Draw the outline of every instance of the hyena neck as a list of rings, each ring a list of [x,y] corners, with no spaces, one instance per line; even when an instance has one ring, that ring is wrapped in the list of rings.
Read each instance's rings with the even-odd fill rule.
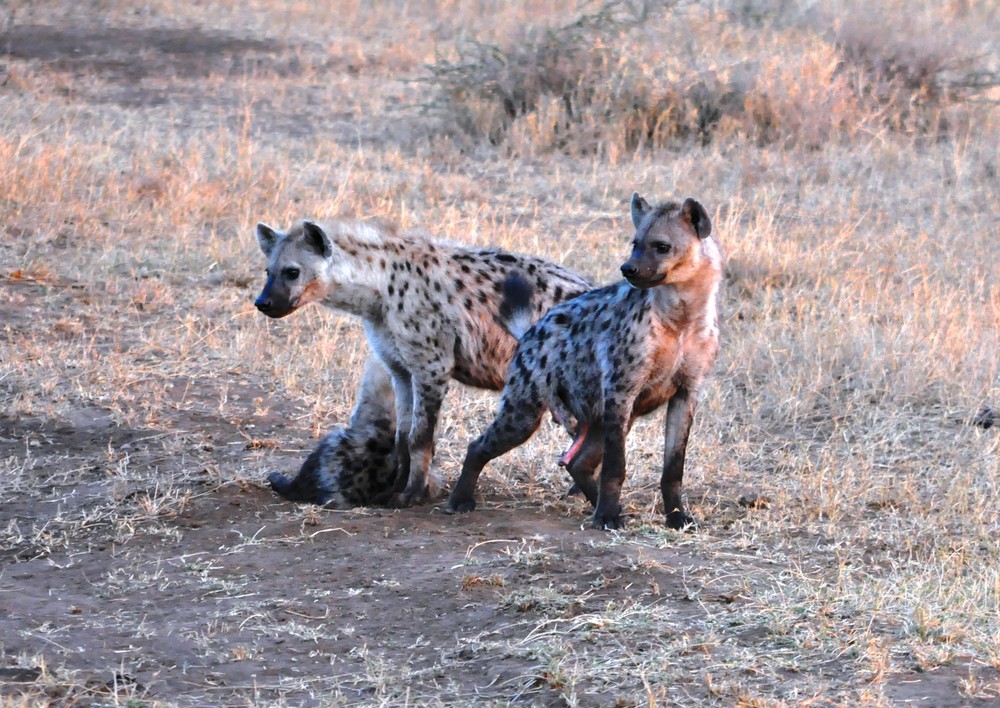
[[[694,324],[699,328],[715,326],[715,303],[719,280],[720,269],[717,259],[709,258],[685,280],[667,284],[652,288],[648,291],[654,314],[665,324],[673,328],[679,328]]]
[[[373,320],[381,318],[382,304],[382,299],[378,289],[363,284],[353,283],[346,283],[342,284],[334,282],[322,302],[327,307],[356,316],[365,320]]]
[[[386,281],[384,269],[378,266],[383,247],[368,231],[373,229],[365,225],[338,224],[337,230],[331,230],[331,244],[333,251],[327,270],[327,293],[323,300],[324,305],[368,320],[378,318],[382,310],[383,302],[382,292]]]

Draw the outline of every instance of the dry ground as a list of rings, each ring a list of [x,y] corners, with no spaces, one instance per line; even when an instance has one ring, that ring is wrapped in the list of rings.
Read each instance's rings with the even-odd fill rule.
[[[0,4],[0,617],[0,705],[494,704],[573,705],[995,704],[1000,698],[1000,429],[977,411],[1000,408],[1000,131],[996,110],[997,10],[993,2],[828,4],[833,15],[817,18],[813,2],[637,4],[617,8],[651,17],[635,34],[588,43],[599,60],[563,99],[519,100],[509,112],[468,82],[485,42],[516,49],[543,27],[567,27],[584,7],[536,2],[397,0],[369,9],[361,2],[134,3],[50,1]],[[269,469],[294,470],[325,430],[346,418],[366,351],[357,323],[314,308],[285,321],[267,322],[250,305],[264,267],[252,235],[254,222],[349,213],[421,226],[445,238],[544,254],[607,282],[628,250],[627,200],[634,188],[653,198],[694,195],[708,207],[728,256],[722,352],[693,431],[687,489],[700,529],[688,535],[663,530],[656,489],[661,417],[642,423],[629,439],[628,530],[617,534],[580,530],[589,510],[560,496],[568,484],[553,463],[567,441],[552,426],[486,471],[477,512],[452,518],[435,508],[330,512],[281,502],[261,482]],[[455,387],[440,426],[436,467],[444,481],[455,480],[466,443],[488,423],[496,395]],[[597,76],[629,79],[629,91],[668,86],[653,127],[617,83],[606,95],[589,89]]]

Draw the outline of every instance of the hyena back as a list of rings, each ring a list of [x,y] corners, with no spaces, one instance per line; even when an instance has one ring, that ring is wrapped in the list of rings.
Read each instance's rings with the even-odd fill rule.
[[[421,234],[397,231],[377,224],[340,221],[324,225],[303,220],[284,234],[259,223],[256,237],[268,261],[266,283],[255,305],[269,317],[283,317],[312,301],[361,317],[371,347],[391,376],[396,406],[395,456],[398,470],[394,494],[384,501],[396,506],[405,506],[426,498],[435,426],[451,378],[471,386],[495,390],[502,388],[517,343],[497,321],[504,283],[511,272],[525,273],[536,294],[527,309],[535,320],[555,304],[589,289],[589,282],[567,269],[539,258],[500,251],[436,243]]]
[[[462,512],[475,509],[474,490],[482,469],[491,460],[525,442],[537,428],[547,408],[576,438],[562,459],[575,483],[595,507],[592,525],[597,528],[618,528],[624,524],[619,494],[625,477],[625,439],[635,419],[668,404],[661,486],[668,526],[680,529],[694,522],[682,504],[681,491],[687,441],[699,388],[716,356],[718,345],[716,297],[721,275],[721,257],[705,209],[693,199],[653,207],[634,193],[630,212],[636,229],[631,257],[621,268],[625,281],[589,292],[557,306],[533,326],[522,316],[529,304],[532,287],[515,276],[507,283],[504,307],[508,328],[520,341],[503,394],[499,413],[486,432],[469,446],[460,477],[449,499],[449,510]],[[601,466],[599,482],[595,482],[594,471]]]
[[[381,363],[370,356],[366,364],[358,398],[347,426],[334,428],[320,442],[303,464],[295,478],[290,479],[278,472],[272,472],[267,479],[276,493],[291,501],[308,502],[335,509],[345,509],[374,503],[380,495],[392,488],[396,471],[395,444],[395,407],[391,380]]]

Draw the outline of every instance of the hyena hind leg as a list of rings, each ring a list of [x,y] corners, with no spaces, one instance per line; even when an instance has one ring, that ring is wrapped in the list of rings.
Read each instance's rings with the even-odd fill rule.
[[[574,481],[566,496],[581,492],[592,506],[596,506],[598,499],[598,485],[595,472],[602,462],[604,450],[604,440],[603,429],[599,422],[587,424],[583,440],[578,449],[566,465],[567,470]]]
[[[474,495],[479,476],[487,463],[526,442],[540,425],[545,409],[544,405],[539,402],[523,399],[516,402],[510,402],[505,394],[499,414],[484,434],[470,444],[463,465],[461,475],[449,498],[447,509],[450,513],[462,513],[474,510],[476,506]]]

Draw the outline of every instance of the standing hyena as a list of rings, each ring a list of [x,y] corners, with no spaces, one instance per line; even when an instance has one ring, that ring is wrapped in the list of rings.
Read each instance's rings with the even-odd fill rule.
[[[266,285],[254,304],[268,317],[283,317],[309,302],[316,302],[361,317],[372,348],[392,377],[396,408],[395,450],[397,465],[396,488],[388,503],[402,507],[426,498],[436,422],[450,379],[481,388],[500,390],[517,343],[497,320],[503,284],[511,272],[524,272],[538,295],[524,313],[529,319],[537,319],[553,305],[588,290],[590,283],[571,271],[543,259],[500,251],[435,243],[419,233],[402,233],[371,223],[341,222],[322,225],[307,220],[293,226],[286,235],[259,223],[256,237],[268,261]]]
[[[359,395],[347,427],[336,427],[324,437],[303,464],[295,478],[290,479],[278,472],[269,473],[268,480],[274,490],[284,498],[298,502],[309,502],[335,509],[344,509],[373,503],[381,494],[392,487],[396,470],[395,441],[395,406],[391,380],[380,362],[375,357],[368,357]]]
[[[676,530],[694,522],[683,506],[681,492],[686,446],[699,388],[718,351],[716,297],[721,275],[721,255],[711,234],[711,223],[703,207],[694,199],[652,207],[636,193],[631,201],[631,217],[636,230],[631,258],[620,268],[627,281],[594,290],[555,307],[533,327],[522,315],[530,303],[532,285],[514,276],[508,281],[503,309],[510,331],[521,339],[503,393],[499,414],[486,432],[469,446],[460,477],[448,502],[449,511],[469,511],[475,508],[474,491],[481,470],[491,460],[521,444],[534,433],[547,407],[566,427],[575,426],[574,441],[561,460],[595,509],[592,525],[597,528],[619,528],[624,524],[619,494],[625,477],[625,439],[635,419],[667,404],[664,459],[661,481],[667,524]],[[599,486],[593,476],[601,464]]]

